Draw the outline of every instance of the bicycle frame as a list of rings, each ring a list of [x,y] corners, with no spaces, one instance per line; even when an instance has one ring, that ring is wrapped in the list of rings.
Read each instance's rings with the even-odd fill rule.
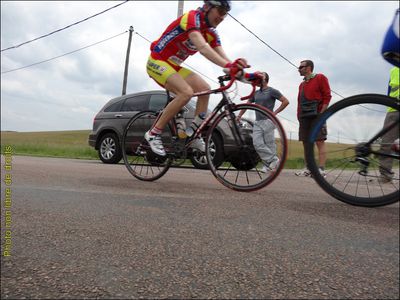
[[[236,74],[240,71],[235,69],[231,70],[229,75],[221,76],[218,77],[220,87],[215,89],[207,90],[194,93],[192,97],[196,97],[204,95],[216,94],[221,93],[223,98],[221,100],[217,105],[209,116],[204,120],[199,128],[195,132],[191,138],[191,141],[187,143],[187,148],[194,139],[200,137],[203,130],[211,121],[224,106],[234,105],[229,96],[224,92],[230,88],[237,79]],[[255,92],[256,85],[253,81],[252,85],[252,90],[248,96],[241,97],[241,101],[249,99],[253,96]],[[177,128],[174,119],[169,122],[172,122],[173,134],[177,136]],[[156,119],[152,125],[156,124],[162,113],[163,109],[159,111],[159,113]],[[173,99],[170,95],[169,91],[166,89],[168,99],[167,104]],[[224,86],[224,81],[226,81],[229,80],[228,84]]]
[[[197,138],[200,137],[205,127],[207,127],[218,114],[224,106],[226,108],[225,112],[229,118],[233,118],[229,113],[231,107],[235,105],[225,91],[230,88],[236,79],[234,74],[230,75],[222,76],[218,77],[220,88],[214,89],[212,90],[199,92],[194,94],[194,96],[198,96],[221,93],[222,97],[221,101],[219,102],[211,113],[201,124],[197,129],[191,138],[191,140],[187,143],[186,147],[189,147],[192,142]],[[241,136],[238,131],[237,127],[233,125],[234,134],[234,138],[240,147],[244,143]],[[256,85],[252,82],[252,89],[251,93],[247,96],[241,98],[241,100],[245,100],[251,98],[254,94]],[[223,81],[226,81],[229,80],[229,83],[225,86]]]

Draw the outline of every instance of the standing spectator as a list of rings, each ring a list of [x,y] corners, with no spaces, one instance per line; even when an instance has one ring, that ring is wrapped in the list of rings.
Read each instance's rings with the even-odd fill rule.
[[[393,164],[393,159],[389,157],[380,156],[380,167],[379,165],[380,176],[379,181],[383,183],[390,182],[392,181],[394,174],[392,170]],[[400,84],[399,67],[393,67],[390,72],[390,79],[388,89],[388,95],[393,98],[399,100],[400,98],[400,90],[399,92]],[[399,124],[398,124],[388,132],[382,137],[381,146],[381,152],[386,153],[391,153],[391,147],[395,140],[399,138]],[[385,127],[394,122],[398,122],[399,115],[399,111],[392,108],[388,108],[384,123],[383,127]]]
[[[306,152],[306,145],[308,136],[311,130],[312,126],[318,115],[326,110],[331,99],[331,92],[328,80],[326,76],[322,74],[313,73],[314,65],[311,60],[302,60],[298,69],[301,77],[303,75],[303,81],[299,86],[297,115],[299,122],[299,140],[303,142],[304,155]],[[327,138],[327,128],[325,124],[321,129],[317,136],[316,143],[318,150],[319,168],[322,175],[325,176],[326,148],[325,141]],[[306,165],[304,169],[294,174],[298,176],[310,176],[311,174]]]
[[[256,114],[256,120],[254,124],[252,140],[255,148],[263,163],[263,167],[260,171],[264,173],[268,171],[273,171],[278,165],[280,160],[277,154],[274,133],[275,125],[268,119],[261,119],[260,116]],[[261,81],[259,85],[260,89],[255,94],[253,98],[247,102],[252,102],[262,106],[272,111],[275,115],[284,110],[289,103],[288,99],[278,90],[272,87],[268,86],[269,80],[269,75],[265,72],[255,72],[260,75]],[[274,111],[275,101],[277,100],[281,102],[280,106]],[[242,110],[237,117],[239,122],[245,110]]]

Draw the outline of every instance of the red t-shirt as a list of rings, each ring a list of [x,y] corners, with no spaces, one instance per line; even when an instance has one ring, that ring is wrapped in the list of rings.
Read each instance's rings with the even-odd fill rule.
[[[179,65],[191,55],[195,54],[198,51],[189,38],[189,33],[195,30],[200,32],[203,36],[208,44],[213,48],[221,45],[221,43],[217,31],[213,28],[206,25],[204,12],[200,9],[190,11],[181,16],[170,24],[161,36],[161,37],[152,43],[150,48],[151,50],[151,55],[154,59],[158,59],[166,61],[169,60]]]
[[[319,100],[318,111],[320,112],[324,104],[329,105],[331,98],[331,91],[328,80],[326,76],[322,74],[316,74],[314,77],[309,79],[308,81],[304,80],[299,86],[298,99],[298,103],[297,116],[299,116],[300,111],[301,93],[304,88],[304,95],[306,99],[311,100]]]

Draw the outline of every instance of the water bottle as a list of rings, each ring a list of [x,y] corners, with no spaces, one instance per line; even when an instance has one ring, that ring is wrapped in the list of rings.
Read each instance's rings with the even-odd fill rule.
[[[186,133],[188,137],[192,136],[197,129],[201,124],[205,118],[206,114],[203,112],[196,116],[189,128],[186,129]]]
[[[178,137],[181,139],[183,139],[187,137],[187,135],[185,131],[186,129],[186,125],[184,115],[184,110],[182,110],[176,115],[175,119],[176,121]]]

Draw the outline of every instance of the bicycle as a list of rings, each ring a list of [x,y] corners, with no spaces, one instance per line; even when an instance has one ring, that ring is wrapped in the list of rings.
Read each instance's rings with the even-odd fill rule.
[[[216,106],[190,138],[179,140],[175,118],[171,120],[164,130],[162,138],[167,155],[163,158],[153,153],[144,137],[144,133],[154,125],[162,111],[147,111],[141,112],[132,117],[125,128],[122,139],[123,158],[128,171],[139,180],[148,181],[153,181],[162,177],[172,165],[180,165],[192,150],[190,147],[192,142],[199,137],[205,137],[205,153],[209,169],[219,182],[227,187],[237,191],[252,191],[260,189],[268,185],[278,176],[282,169],[287,156],[287,144],[285,132],[279,121],[272,112],[257,104],[234,104],[227,91],[236,80],[236,72],[218,77],[219,88],[196,93],[194,96],[210,94],[222,94],[222,99]],[[276,146],[276,153],[280,160],[275,169],[269,172],[262,173],[263,164],[252,143],[252,129],[256,114],[270,121],[274,126]],[[230,150],[224,145],[214,145],[219,140],[212,137],[221,137],[220,127],[226,127],[229,134],[225,137],[233,140],[233,145]],[[251,94],[241,98],[242,101],[248,99],[254,94],[256,86],[253,81]],[[244,118],[237,122],[237,116],[242,109],[246,110]],[[173,101],[170,96],[168,101]]]
[[[391,130],[397,131],[397,140],[399,136],[398,126],[399,122],[399,102],[388,96],[376,94],[361,94],[344,99],[334,104],[318,117],[310,134],[306,149],[306,156],[307,164],[313,177],[320,187],[332,196],[339,200],[352,205],[370,207],[383,206],[399,201],[399,155],[398,148],[393,150],[389,153],[381,150],[382,137]],[[326,143],[326,174],[321,174],[318,168],[318,158],[313,150],[318,131],[327,123],[328,139]],[[380,169],[384,169],[380,161],[384,157],[393,159],[393,177],[391,181],[384,183],[380,178]],[[389,107],[397,110],[397,121],[391,123],[383,128],[384,118]]]

